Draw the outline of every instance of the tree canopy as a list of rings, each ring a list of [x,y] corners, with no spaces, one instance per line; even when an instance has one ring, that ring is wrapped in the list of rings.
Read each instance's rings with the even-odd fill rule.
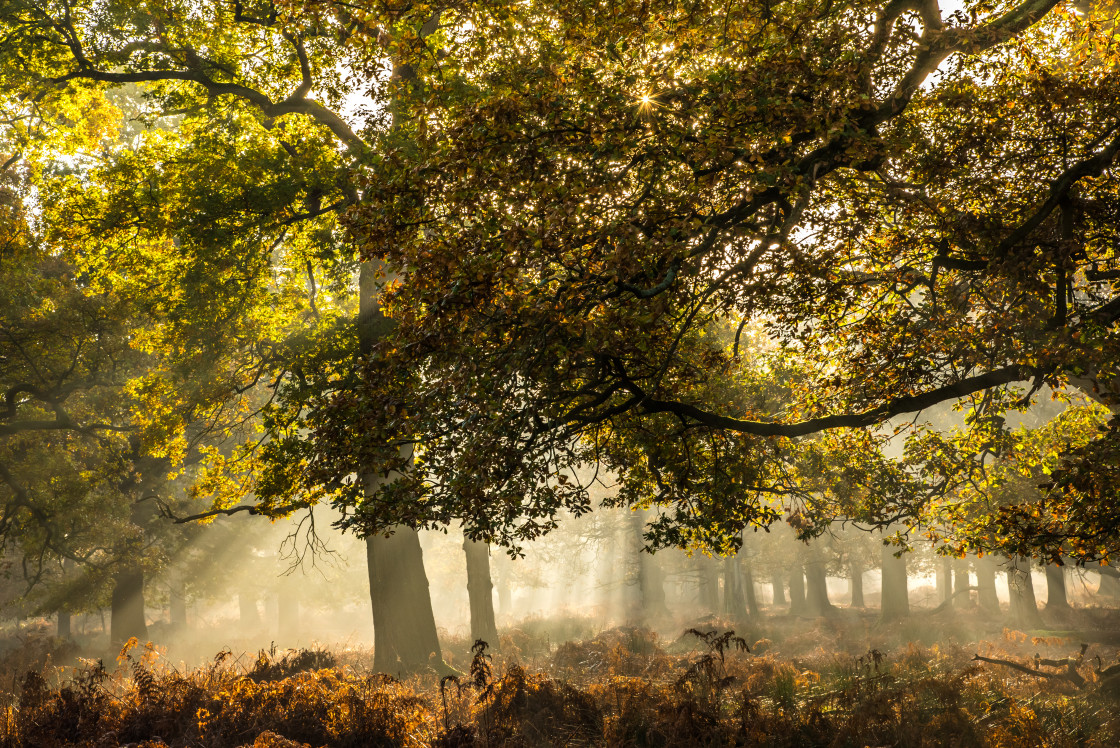
[[[194,462],[192,497],[210,497],[212,513],[246,507],[272,515],[329,499],[361,533],[462,522],[471,538],[514,545],[550,530],[562,513],[592,510],[589,482],[611,482],[610,503],[659,507],[651,543],[733,545],[743,528],[785,518],[805,535],[842,516],[883,527],[899,520],[932,523],[938,501],[960,486],[1005,410],[1025,408],[1040,388],[1075,385],[1115,405],[1119,308],[1115,162],[1120,142],[1115,10],[1043,0],[969,2],[950,14],[931,1],[564,2],[349,5],[325,1],[195,4],[0,0],[4,174],[21,165],[21,197],[5,217],[2,262],[29,277],[4,313],[13,331],[50,317],[44,335],[92,341],[45,387],[5,352],[3,434],[55,432],[97,446],[116,434],[123,459],[155,458],[171,474]],[[997,542],[1021,549],[1074,545],[1087,557],[1114,549],[1120,526],[1108,511],[1117,459],[1099,413],[1079,419],[1077,437],[1057,441],[1045,522],[1006,522]],[[967,435],[937,443],[913,429],[903,462],[883,452],[903,416],[968,397]],[[1005,517],[1039,517],[1037,493],[1006,509]],[[66,359],[66,344],[43,338],[35,350]],[[35,449],[80,454],[38,435]],[[27,483],[4,477],[17,506]],[[0,466],[15,465],[11,440]],[[361,476],[382,476],[376,493]],[[119,376],[99,376],[104,360]]]

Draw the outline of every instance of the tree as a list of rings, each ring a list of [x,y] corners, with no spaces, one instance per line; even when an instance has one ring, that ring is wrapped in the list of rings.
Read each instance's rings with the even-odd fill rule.
[[[439,525],[449,516],[465,518],[469,535],[514,544],[543,532],[560,508],[587,509],[587,491],[573,476],[588,462],[619,472],[618,502],[659,502],[672,510],[650,534],[661,543],[726,542],[748,524],[772,522],[800,441],[826,430],[860,429],[972,393],[994,393],[980,408],[979,425],[1015,382],[1057,386],[1092,379],[1097,397],[1112,398],[1120,307],[1114,291],[1117,184],[1108,171],[1120,149],[1116,66],[1098,25],[1047,0],[1030,0],[993,9],[976,3],[946,18],[935,1],[860,5],[623,3],[606,12],[584,2],[474,10],[439,58],[417,55],[416,69],[431,95],[407,101],[415,127],[406,142],[387,142],[362,171],[367,190],[349,220],[366,257],[382,260],[399,281],[383,301],[397,328],[370,351],[358,386],[348,382],[318,403],[308,420],[316,434],[304,491],[371,464],[404,474],[383,502],[363,505],[356,489],[339,489],[367,525]],[[912,494],[879,495],[864,485],[885,523],[913,512]],[[753,323],[763,326],[776,343],[769,355],[743,356],[738,334]],[[1062,506],[1104,506],[1100,496],[1071,485],[1053,496]],[[1101,440],[1082,456],[1089,474],[1108,460]],[[1117,523],[1099,516],[1093,530],[1064,528],[1090,541]],[[413,467],[398,458],[402,442],[425,445]],[[1048,536],[1022,532],[1023,545],[1046,545]],[[348,424],[366,426],[356,439]]]

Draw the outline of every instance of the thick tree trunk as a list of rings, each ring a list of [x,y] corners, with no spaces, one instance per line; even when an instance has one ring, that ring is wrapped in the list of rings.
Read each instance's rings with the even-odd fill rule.
[[[1067,595],[1065,576],[1065,567],[1048,564],[1044,567],[1047,586],[1047,592],[1046,611],[1051,612],[1058,612],[1063,613],[1071,610]]]
[[[884,546],[881,553],[882,582],[881,601],[880,607],[882,621],[892,621],[909,616],[908,581],[905,555],[896,557],[891,547]]]
[[[465,552],[470,616],[471,638],[472,642],[481,640],[487,643],[492,650],[498,649],[499,643],[493,599],[493,586],[490,569],[489,546],[484,543],[464,539],[463,547]]]
[[[1029,560],[1015,557],[1008,561],[1006,571],[1010,602],[1010,616],[1014,624],[1029,628],[1036,628],[1042,625],[1035,596]]]
[[[787,601],[785,593],[785,584],[780,570],[776,569],[772,572],[771,578],[772,594],[772,604],[774,607],[787,605]]]
[[[996,578],[997,564],[993,556],[987,555],[976,560],[977,589],[978,587],[977,602],[980,609],[989,614],[996,615],[1000,613],[1000,605],[996,589]]]
[[[722,567],[724,583],[724,589],[723,612],[734,620],[744,620],[747,616],[746,603],[740,564],[737,557],[730,556],[722,559]]]
[[[865,608],[863,577],[863,566],[857,561],[851,558],[849,562],[850,580],[851,602],[850,604],[852,608]]]
[[[805,575],[802,561],[798,558],[791,569],[789,580],[790,613],[794,615],[804,615],[808,614],[806,595]]]
[[[137,568],[129,568],[117,572],[114,578],[114,585],[111,598],[110,640],[113,647],[121,646],[133,636],[140,642],[147,641],[148,637],[144,609],[144,572]]]
[[[377,671],[395,675],[413,673],[430,666],[441,672],[446,670],[436,630],[427,577],[418,533],[410,527],[398,526],[389,538],[379,535],[369,536],[366,541],[368,572],[375,633],[374,666]]]
[[[56,634],[58,638],[70,639],[72,635],[71,614],[67,611],[60,608],[57,612],[57,625]]]
[[[825,616],[835,612],[835,608],[830,601],[828,596],[826,570],[826,563],[820,549],[813,549],[808,552],[805,565],[806,591],[806,608],[808,614],[816,617]]]
[[[1100,571],[1100,581],[1095,595],[1108,598],[1120,598],[1120,577],[1116,576],[1115,570],[1101,564],[1097,564]]]

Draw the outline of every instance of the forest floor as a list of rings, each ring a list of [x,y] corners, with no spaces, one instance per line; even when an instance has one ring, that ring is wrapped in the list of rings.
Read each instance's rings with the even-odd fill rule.
[[[227,648],[200,666],[174,665],[158,645],[133,644],[114,662],[83,658],[74,646],[32,628],[0,647],[0,746],[190,746],[284,748],[331,746],[573,746],[1120,746],[1120,611],[1090,607],[1050,619],[1048,630],[1018,631],[973,610],[920,612],[899,623],[881,624],[873,611],[840,610],[826,619],[807,620],[785,615],[763,616],[736,626],[715,617],[691,622],[680,636],[662,638],[645,628],[621,627],[593,632],[585,619],[540,619],[503,632],[497,651],[472,651],[467,640],[447,640],[443,656],[464,675],[440,680],[434,673],[399,680],[372,672],[372,652],[359,648],[317,648],[236,655]]]

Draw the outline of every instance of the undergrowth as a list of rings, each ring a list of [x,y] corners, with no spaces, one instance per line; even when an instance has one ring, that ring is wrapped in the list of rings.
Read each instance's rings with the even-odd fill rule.
[[[338,657],[325,650],[264,651],[247,664],[224,650],[206,666],[182,671],[167,665],[157,647],[129,642],[111,670],[100,661],[85,661],[77,668],[44,667],[27,671],[0,717],[0,748],[49,748],[53,746],[219,747],[298,748],[305,746],[431,746],[438,748],[477,746],[988,746],[998,748],[1120,745],[1120,707],[1107,690],[1092,688],[1094,675],[1086,664],[1086,688],[972,661],[971,652],[960,646],[911,644],[886,652],[874,648],[857,656],[818,648],[801,657],[781,656],[766,639],[752,642],[729,631],[691,629],[670,648],[647,630],[622,627],[581,642],[564,643],[534,667],[491,652],[483,641],[473,646],[468,674],[437,679],[432,674],[403,681],[370,672],[359,659]],[[989,643],[987,655],[1019,656]],[[1006,647],[1024,644],[1009,636]]]

